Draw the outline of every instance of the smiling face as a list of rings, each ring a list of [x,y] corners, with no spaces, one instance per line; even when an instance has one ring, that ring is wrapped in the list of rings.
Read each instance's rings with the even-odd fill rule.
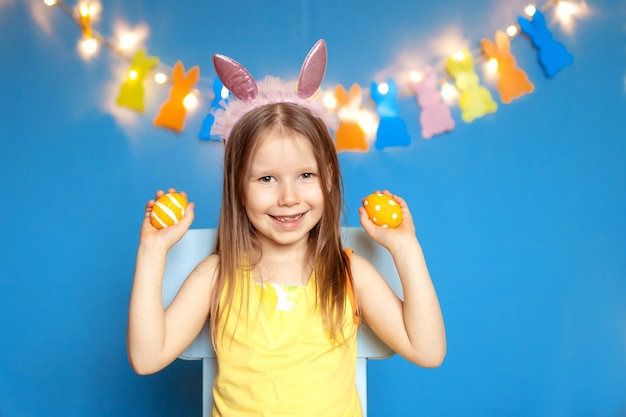
[[[310,141],[298,133],[285,133],[284,129],[270,131],[261,140],[251,160],[244,178],[245,195],[244,200],[246,214],[250,222],[255,228],[262,245],[307,245],[309,233],[319,222],[324,211],[324,195],[321,185],[319,169]]]
[[[334,143],[327,127],[322,120],[313,117],[309,111],[297,105],[289,103],[276,103],[258,108],[244,115],[235,125],[225,145],[222,203],[216,248],[223,261],[225,271],[234,276],[243,263],[254,264],[260,260],[266,249],[286,249],[283,245],[295,242],[306,242],[306,256],[311,262],[341,247],[340,224],[343,212],[342,185],[339,163]],[[299,186],[291,188],[279,199],[279,193],[286,177],[290,184]],[[297,191],[292,197],[288,194],[293,190]],[[294,183],[293,177],[301,179]]]

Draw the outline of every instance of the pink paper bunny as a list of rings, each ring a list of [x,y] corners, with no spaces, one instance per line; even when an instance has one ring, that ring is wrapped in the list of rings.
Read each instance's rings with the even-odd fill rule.
[[[161,107],[159,112],[154,120],[154,126],[169,128],[180,133],[184,128],[186,114],[186,110],[183,102],[185,98],[191,91],[193,87],[197,82],[200,75],[198,66],[192,67],[186,75],[183,65],[181,61],[177,61],[174,66],[172,72],[172,86],[169,92],[169,98]]]
[[[534,85],[529,81],[525,72],[516,66],[515,58],[510,52],[510,45],[509,38],[503,31],[497,31],[495,35],[495,44],[486,39],[481,40],[481,45],[483,52],[488,59],[496,59],[498,64],[498,76],[497,87],[500,94],[500,98],[503,103],[509,103],[515,99],[534,91]]]
[[[441,102],[441,97],[437,87],[437,80],[436,75],[430,66],[426,66],[422,72],[422,78],[418,81],[413,82],[412,86],[417,96],[418,103],[421,109],[420,117],[420,121],[422,128],[422,138],[428,139],[435,135],[440,134],[453,129],[455,124],[449,108]]]

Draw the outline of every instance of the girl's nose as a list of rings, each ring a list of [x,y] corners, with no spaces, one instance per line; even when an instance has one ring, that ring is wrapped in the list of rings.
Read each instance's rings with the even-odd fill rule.
[[[283,183],[281,187],[280,192],[278,204],[282,206],[290,206],[294,205],[298,203],[298,194],[295,185],[290,183]]]

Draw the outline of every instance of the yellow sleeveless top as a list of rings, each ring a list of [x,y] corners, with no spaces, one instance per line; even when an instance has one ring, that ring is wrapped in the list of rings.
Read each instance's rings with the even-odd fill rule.
[[[304,287],[275,286],[255,284],[250,274],[241,273],[238,277],[230,314],[224,313],[220,319],[219,338],[216,344],[217,372],[213,389],[214,403],[211,417],[267,416],[328,417],[362,417],[362,410],[356,383],[356,341],[358,321],[354,319],[353,296],[347,296],[343,331],[345,342],[339,344],[331,339],[324,329],[321,316],[316,309],[316,282],[314,273]],[[220,332],[225,324],[224,333]]]

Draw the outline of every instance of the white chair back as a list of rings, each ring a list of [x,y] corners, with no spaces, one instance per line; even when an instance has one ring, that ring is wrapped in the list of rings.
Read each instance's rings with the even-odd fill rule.
[[[188,231],[182,239],[170,250],[167,259],[163,285],[163,302],[165,307],[171,302],[188,275],[200,261],[210,254],[213,250],[217,229],[194,229]],[[353,248],[355,252],[369,260],[378,269],[398,295],[402,296],[400,281],[390,254],[383,248],[370,239],[361,228],[353,227],[343,227],[342,232],[343,246]],[[363,323],[359,328],[357,346],[357,384],[365,417],[367,416],[367,393],[366,360],[371,359],[383,359],[391,356],[394,352],[387,346]],[[215,374],[215,354],[210,339],[208,323],[188,348],[180,355],[180,359],[191,360],[203,360],[203,417],[209,417],[212,405],[212,387]]]

